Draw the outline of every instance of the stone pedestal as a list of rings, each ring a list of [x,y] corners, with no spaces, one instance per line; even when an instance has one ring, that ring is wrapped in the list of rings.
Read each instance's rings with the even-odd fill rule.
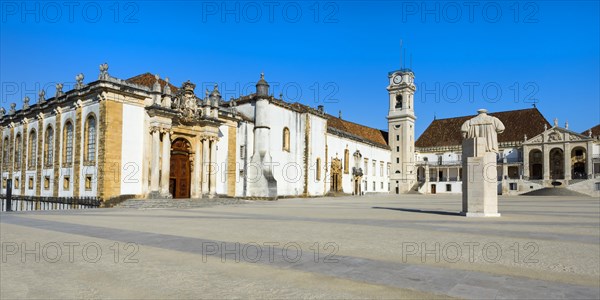
[[[462,214],[468,217],[499,217],[498,208],[497,185],[497,170],[496,153],[492,152],[485,152],[485,140],[481,138],[470,138],[464,140],[462,145],[463,153],[463,175],[462,193],[463,203]]]

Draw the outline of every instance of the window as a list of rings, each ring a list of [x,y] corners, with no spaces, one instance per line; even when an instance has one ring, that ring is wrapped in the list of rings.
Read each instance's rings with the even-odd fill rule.
[[[398,135],[396,135],[396,141],[399,141],[400,140],[400,136]]]
[[[382,191],[384,188],[384,184],[385,183],[381,182],[381,187]]]
[[[364,173],[365,175],[368,174],[368,160],[366,157],[364,160]]]
[[[73,153],[73,125],[71,121],[67,121],[65,124],[63,131],[63,163],[69,165],[72,163]]]
[[[70,185],[70,177],[68,176],[64,176],[63,179],[63,190],[67,191],[68,189],[69,191]]]
[[[8,167],[9,157],[9,140],[7,136],[4,140],[3,147],[3,163],[6,169],[7,165]]]
[[[7,178],[5,178],[7,177],[3,178],[2,183],[2,187],[4,190],[7,186]]]
[[[321,180],[321,159],[319,158],[317,158],[316,163],[316,180],[319,181]]]
[[[86,175],[85,180],[85,189],[89,191],[90,190],[92,189],[92,175]]]
[[[395,108],[403,109],[402,108],[402,103],[403,99],[402,95],[397,95],[396,98],[396,103]]]
[[[377,190],[376,189],[376,182],[375,181],[371,182],[373,183],[373,191]]]
[[[600,191],[600,182],[596,182],[595,185],[596,190],[599,191]]]
[[[283,151],[285,151],[289,152],[290,150],[290,132],[289,128],[285,127],[283,130]]]
[[[22,143],[21,135],[20,133],[16,135],[15,142],[15,147],[14,149],[15,153],[14,168],[18,170],[18,168],[19,170],[21,165],[22,149],[21,150]]]
[[[33,176],[29,176],[28,179],[28,188],[29,190],[33,190],[34,185],[34,181]]]
[[[391,163],[387,163],[387,175],[389,176],[390,175],[391,167]]]
[[[240,159],[245,159],[246,154],[245,151],[245,145],[241,145],[240,148]]]
[[[396,161],[396,163],[400,163],[400,160],[397,156]]]
[[[15,177],[14,182],[14,189],[18,189],[20,186],[19,177]]]
[[[400,152],[400,148],[398,145],[396,148],[397,153],[398,152]]]
[[[29,164],[28,162],[29,168],[33,168],[36,166],[37,150],[37,137],[36,132],[35,130],[31,130],[29,134],[29,141],[28,143],[29,147],[28,152]]]
[[[88,162],[94,162],[96,157],[96,121],[95,116],[91,115],[86,119],[85,134],[85,160]]]
[[[452,190],[452,185],[450,184],[446,184],[446,192],[451,192]]]
[[[344,154],[344,173],[347,174],[349,173],[349,150],[347,149],[345,149]]]
[[[48,126],[46,130],[45,141],[45,165],[48,167],[52,165],[53,159],[53,147],[54,143],[53,142],[54,138],[54,134],[52,126]]]
[[[384,176],[384,163],[382,160],[380,163],[380,176]]]
[[[44,189],[47,190],[49,189],[50,185],[50,178],[49,176],[45,176],[44,179]]]
[[[428,162],[428,157],[424,157],[423,160],[424,162]]]
[[[517,189],[517,183],[510,183],[509,186],[510,190],[516,191]]]
[[[375,176],[376,174],[376,162],[374,159],[372,162],[372,175]]]

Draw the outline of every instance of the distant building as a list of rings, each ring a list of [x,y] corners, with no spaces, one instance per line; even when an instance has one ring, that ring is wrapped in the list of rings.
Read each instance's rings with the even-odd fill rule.
[[[461,193],[461,143],[460,124],[472,116],[434,120],[415,143],[414,74],[409,68],[389,72],[388,132],[361,125],[327,114],[322,106],[314,108],[298,103],[290,103],[269,93],[269,85],[262,74],[256,85],[255,93],[224,101],[217,86],[201,95],[196,95],[196,85],[188,80],[178,87],[148,72],[122,81],[108,74],[108,65],[102,64],[97,80],[85,84],[81,73],[73,90],[64,92],[58,83],[55,96],[48,99],[42,90],[35,105],[26,97],[20,110],[14,102],[8,111],[0,107],[1,154],[0,159],[1,193],[6,193],[8,179],[12,180],[13,195],[29,197],[55,197],[62,198],[95,197],[105,200],[127,196],[142,198],[194,198],[222,196],[256,198],[270,198],[290,196],[321,196],[331,193],[361,194],[370,193]],[[498,158],[499,193],[519,193],[560,182],[563,186],[576,184],[591,185],[596,183],[584,179],[597,177],[600,172],[599,126],[581,134],[548,123],[538,110],[533,109],[491,113],[505,123],[506,131],[498,136],[502,152]]]

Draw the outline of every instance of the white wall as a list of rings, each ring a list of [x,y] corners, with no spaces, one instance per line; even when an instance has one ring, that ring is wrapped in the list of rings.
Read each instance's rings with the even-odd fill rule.
[[[145,108],[138,106],[124,103],[122,117],[123,118],[122,133],[121,174],[121,194],[126,195],[137,195],[142,194],[142,177],[144,150],[144,127],[139,125],[144,124],[145,116]]]

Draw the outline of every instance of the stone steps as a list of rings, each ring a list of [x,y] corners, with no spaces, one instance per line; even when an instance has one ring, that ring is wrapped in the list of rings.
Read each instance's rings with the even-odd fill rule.
[[[122,202],[114,207],[120,208],[143,209],[166,209],[164,208],[181,209],[208,207],[218,205],[228,205],[245,204],[253,201],[233,198],[215,198],[211,199],[130,199]]]

